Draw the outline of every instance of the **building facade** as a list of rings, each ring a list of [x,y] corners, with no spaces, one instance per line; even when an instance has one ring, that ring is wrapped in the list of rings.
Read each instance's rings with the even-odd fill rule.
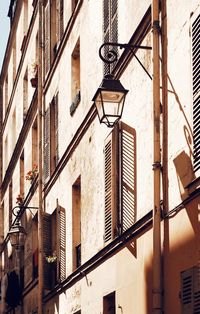
[[[200,89],[199,69],[200,51],[200,2],[196,0],[189,1],[151,0],[11,0],[8,13],[11,27],[0,78],[1,98],[1,168],[1,214],[0,224],[1,246],[1,305],[2,313],[121,314],[135,314],[154,313],[181,314],[200,313],[200,279],[199,275],[200,247],[199,219],[200,197],[199,183],[200,155],[199,93]],[[99,122],[96,106],[92,100],[103,77],[111,73],[115,80],[119,79],[128,91],[121,118],[110,128]],[[113,63],[103,62],[99,55],[99,47],[106,42],[129,44],[124,48],[115,45],[103,46],[104,59],[111,60],[113,53],[116,59]],[[18,237],[18,246],[11,245],[13,230],[22,232]]]

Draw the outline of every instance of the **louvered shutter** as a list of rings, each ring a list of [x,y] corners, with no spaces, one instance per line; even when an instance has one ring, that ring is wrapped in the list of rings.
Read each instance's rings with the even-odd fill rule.
[[[193,151],[194,157],[194,171],[196,171],[200,169],[200,118],[200,35],[199,37],[200,29],[200,15],[199,15],[192,25],[192,64],[193,86],[193,142],[194,148],[193,146],[194,153]]]
[[[181,291],[182,309],[181,313],[184,314],[196,314],[200,313],[200,268],[195,266],[195,267],[189,269],[182,272],[181,273]]]
[[[194,294],[193,297],[194,309],[193,313],[196,314],[200,313],[200,267],[198,266],[199,267],[194,267],[193,270],[193,275],[194,281],[193,279],[194,284],[194,288],[193,290]]]
[[[117,152],[118,142],[118,126],[116,125],[113,130],[105,140],[104,155],[104,171],[105,185],[104,183],[105,191],[105,226],[104,241],[106,242],[112,240],[117,233],[117,228],[118,196],[118,156]]]
[[[57,258],[58,256],[57,265],[57,277],[59,281],[61,281],[65,280],[66,276],[66,224],[65,209],[58,204],[57,205],[56,211],[57,221]]]
[[[55,132],[54,130],[55,134],[55,166],[57,166],[59,158],[59,148],[58,144],[59,146],[58,133],[58,104],[59,94],[57,93],[54,98],[54,120]]]
[[[118,42],[118,0],[111,0],[111,13],[110,20],[111,18],[110,32],[111,32],[110,36],[110,40],[113,42]],[[118,49],[117,47],[113,47],[112,49],[117,55],[118,53]],[[113,69],[116,63],[116,62],[111,65],[111,70]]]
[[[106,42],[118,42],[118,0],[104,0],[103,3],[103,41]],[[109,73],[114,69],[115,63],[111,64],[111,65],[104,63],[104,75],[108,74]],[[109,54],[108,53],[110,47],[106,46],[104,49],[104,55],[105,57]],[[112,51],[113,50],[116,54],[118,51],[117,47],[112,47]]]
[[[63,16],[63,0],[56,0],[56,33],[57,43],[59,44],[62,37],[64,31]]]
[[[44,286],[45,289],[51,289],[51,282],[50,269],[49,265],[46,260],[46,257],[52,255],[51,251],[52,249],[51,245],[52,241],[51,234],[51,215],[47,214],[48,213],[43,213],[43,249],[44,253],[43,262],[43,266]]]
[[[136,134],[135,129],[129,126],[122,122],[119,122],[119,149],[120,171],[119,179],[120,202],[120,206],[119,221],[121,232],[123,232],[132,226],[136,220]]]
[[[50,109],[49,107],[45,113],[44,122],[44,181],[46,182],[50,175]]]
[[[49,1],[48,1],[45,7],[44,13],[45,27],[45,31],[44,46],[45,44],[44,51],[44,71],[45,75],[47,74],[50,68],[50,53],[51,55],[50,46],[50,6]]]

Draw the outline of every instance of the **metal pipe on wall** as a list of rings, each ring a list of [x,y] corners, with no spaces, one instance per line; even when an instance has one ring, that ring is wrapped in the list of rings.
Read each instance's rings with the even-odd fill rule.
[[[43,158],[42,154],[43,150],[42,147],[43,143],[42,139],[43,129],[43,113],[42,115],[43,106],[43,50],[43,0],[39,0],[38,4],[39,6],[39,24],[38,39],[39,37],[38,44],[38,168],[39,172],[38,177],[39,181],[38,186],[39,201],[38,218],[38,314],[43,314],[43,254],[43,225],[42,221],[43,215],[43,176],[42,178],[43,170],[43,164],[42,166]]]
[[[153,38],[153,131],[154,139],[153,137],[154,155],[153,169],[154,173],[154,197],[153,220],[153,281],[152,292],[153,298],[152,303],[153,313],[162,313],[162,299],[161,264],[161,220],[160,197],[160,190],[161,180],[160,176],[161,172],[161,164],[160,141],[160,71],[159,48],[159,38],[160,34],[159,17],[159,0],[152,0],[152,16]]]

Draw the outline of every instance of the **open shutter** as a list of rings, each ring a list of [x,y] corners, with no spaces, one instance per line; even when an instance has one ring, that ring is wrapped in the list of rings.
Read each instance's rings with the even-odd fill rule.
[[[119,186],[120,196],[120,206],[119,221],[121,229],[121,232],[123,232],[132,226],[136,220],[136,134],[135,129],[129,126],[122,122],[120,122],[119,125],[119,143],[120,177],[120,182]]]
[[[57,277],[58,281],[62,281],[65,280],[66,276],[66,224],[65,209],[62,207],[57,203],[56,214],[57,212],[57,259],[58,257],[57,264]]]
[[[50,46],[50,6],[49,1],[48,1],[45,7],[44,13],[45,25],[45,32],[44,45],[45,43],[44,52],[44,71],[45,75],[47,74],[50,68],[50,53],[51,55]]]
[[[63,0],[60,0],[60,12],[59,17],[60,21],[59,26],[60,38],[59,38],[61,41],[64,31],[64,5]]]
[[[46,182],[50,175],[50,109],[49,107],[45,113],[44,122],[44,181]]]
[[[192,64],[193,86],[193,134],[194,156],[194,171],[196,171],[200,169],[200,118],[199,120],[200,114],[200,61],[200,35],[199,37],[200,29],[200,15],[198,15],[198,16],[195,20],[192,25]]]
[[[51,281],[49,265],[48,264],[45,257],[52,255],[51,250],[52,249],[51,246],[52,241],[51,236],[51,215],[47,214],[48,213],[43,213],[43,247],[44,253],[43,262],[44,268],[43,266],[44,282],[44,288],[47,289],[51,289]]]
[[[117,227],[118,197],[118,156],[117,152],[118,142],[118,129],[117,124],[113,130],[105,140],[104,157],[104,161],[105,189],[105,231],[104,238],[105,242],[112,240],[117,233]]]

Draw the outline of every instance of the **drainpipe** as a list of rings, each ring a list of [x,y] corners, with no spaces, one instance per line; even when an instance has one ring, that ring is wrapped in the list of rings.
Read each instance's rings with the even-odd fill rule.
[[[161,223],[160,194],[160,179],[161,164],[160,141],[160,72],[159,49],[159,37],[160,33],[159,20],[159,0],[152,0],[152,15],[153,37],[153,117],[154,151],[154,160],[153,164],[154,178],[154,197],[153,220],[153,288],[152,292],[153,296],[152,305],[153,309],[152,313],[162,313],[162,296],[161,273],[161,229],[160,231]]]
[[[39,172],[38,177],[39,182],[38,183],[39,205],[38,214],[38,314],[43,314],[43,254],[43,225],[42,221],[44,205],[43,207],[43,196],[42,192],[43,188],[43,180],[42,175],[43,171],[42,160],[42,153],[43,149],[42,148],[43,144],[42,137],[43,131],[42,123],[43,93],[42,87],[43,85],[43,43],[43,0],[39,0],[38,4],[39,6],[39,13],[38,42],[38,98],[38,145],[39,149],[38,154],[38,168]]]

